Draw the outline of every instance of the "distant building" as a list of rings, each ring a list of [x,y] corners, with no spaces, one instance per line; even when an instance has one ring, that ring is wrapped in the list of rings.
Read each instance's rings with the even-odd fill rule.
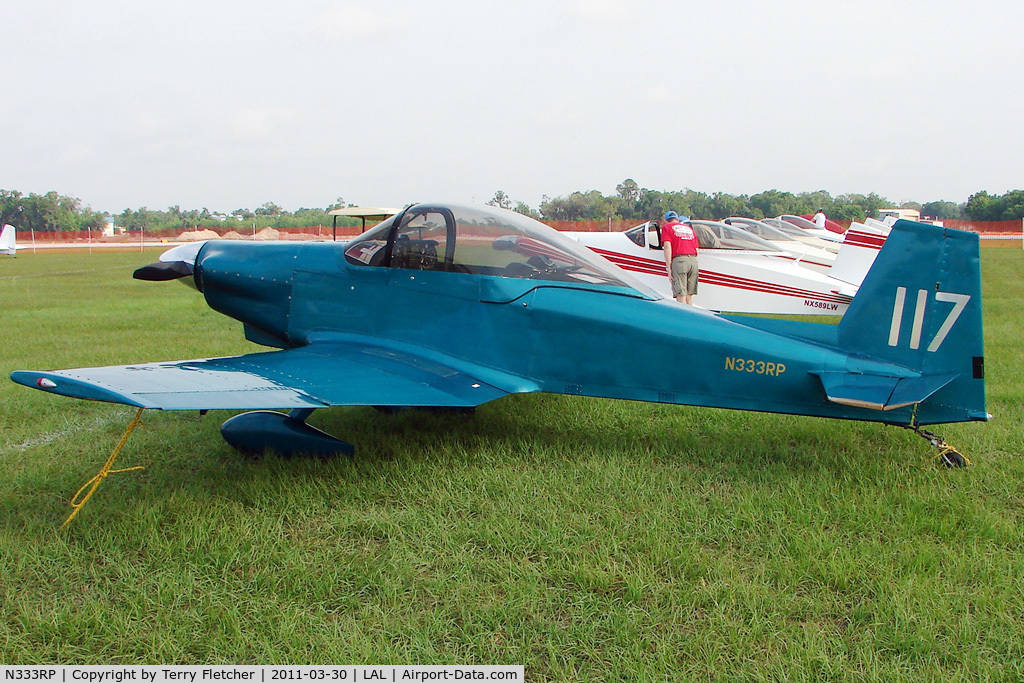
[[[879,210],[879,219],[884,220],[891,218],[895,221],[901,219],[935,225],[939,227],[943,226],[942,220],[922,219],[919,211],[914,209],[887,208]]]
[[[125,229],[115,224],[113,217],[108,217],[105,221],[104,227],[102,231],[102,236],[105,237],[113,237],[112,236],[125,233]]]
[[[920,211],[913,209],[888,208],[879,210],[879,219],[883,220],[890,216],[898,220],[920,221]]]

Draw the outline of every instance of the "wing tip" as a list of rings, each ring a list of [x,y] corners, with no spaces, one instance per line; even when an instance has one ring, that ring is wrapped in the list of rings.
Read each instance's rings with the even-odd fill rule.
[[[59,395],[80,399],[123,404],[141,408],[151,407],[100,385],[70,378],[57,373],[30,371],[13,371],[10,376],[11,380],[21,385]]]

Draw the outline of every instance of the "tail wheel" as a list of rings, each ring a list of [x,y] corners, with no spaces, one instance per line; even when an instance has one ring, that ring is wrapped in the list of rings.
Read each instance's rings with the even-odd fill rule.
[[[965,457],[955,450],[949,449],[940,453],[941,462],[946,466],[952,468],[966,467],[969,462]]]

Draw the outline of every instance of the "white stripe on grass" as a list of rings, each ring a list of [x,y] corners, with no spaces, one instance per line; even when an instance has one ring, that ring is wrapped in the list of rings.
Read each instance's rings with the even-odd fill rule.
[[[65,424],[57,430],[39,435],[17,444],[4,446],[0,453],[5,454],[23,452],[40,445],[44,445],[71,435],[89,431],[94,431],[114,422],[122,422],[127,418],[131,418],[134,412],[121,410],[104,416],[99,416],[90,421],[84,421],[80,419],[65,420]]]

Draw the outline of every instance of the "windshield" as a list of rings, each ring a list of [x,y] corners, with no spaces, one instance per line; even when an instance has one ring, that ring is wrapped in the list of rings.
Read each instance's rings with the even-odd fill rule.
[[[629,229],[624,233],[632,242],[641,247],[648,246],[653,249],[661,249],[660,227],[658,221],[649,221]]]
[[[764,223],[776,228],[781,231],[795,238],[804,238],[808,237],[808,233],[804,229],[793,224],[785,220],[779,219],[765,219]]]
[[[599,256],[544,224],[515,212],[488,207],[419,204],[410,207],[349,242],[345,250],[346,261],[356,265],[467,273],[503,277],[623,287],[633,289],[653,298],[661,297]]]
[[[746,231],[724,223],[713,221],[692,220],[692,223],[698,235],[701,249],[721,249],[758,251],[778,253],[782,251],[779,247]]]
[[[812,229],[819,229],[817,225],[812,221],[800,216],[792,215],[782,215],[777,218],[801,228],[809,230]]]
[[[733,217],[725,220],[727,224],[735,226],[763,239],[771,241],[798,241],[793,237],[778,229],[763,222],[753,219]]]

